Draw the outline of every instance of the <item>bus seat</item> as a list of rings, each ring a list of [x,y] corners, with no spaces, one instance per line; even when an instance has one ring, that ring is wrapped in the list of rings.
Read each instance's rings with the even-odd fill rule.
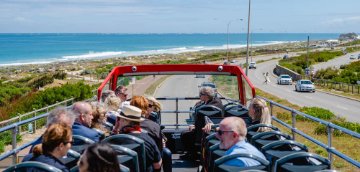
[[[252,138],[250,141],[251,144],[260,150],[262,146],[266,145],[272,142],[280,140],[290,140],[291,138],[290,136],[284,133],[282,133],[278,131],[271,131],[267,132],[263,132],[259,133],[252,137]]]
[[[275,131],[280,131],[277,127],[272,125],[266,124],[254,124],[256,125],[252,125],[248,127],[247,128],[247,133],[246,137],[249,142],[253,136],[259,133],[261,133],[256,131],[261,127],[264,127],[269,128]]]
[[[62,172],[61,170],[57,168],[47,164],[39,162],[33,161],[26,161],[28,162],[24,162],[17,164],[16,164],[4,170],[4,172],[21,172],[26,171],[32,169],[37,169],[46,172]]]
[[[297,152],[299,153],[294,153],[283,157],[279,159],[275,162],[274,171],[274,172],[281,171],[294,172],[315,171],[321,170],[330,169],[330,162],[329,160],[318,155],[306,152]]]
[[[72,146],[71,149],[81,154],[87,147],[88,146],[95,143],[94,141],[90,139],[83,136],[77,135],[73,135],[73,141],[74,141]]]
[[[129,135],[125,134],[116,134],[118,135],[113,135],[106,138],[101,142],[118,145],[120,145],[128,148],[137,152],[138,156],[139,164],[140,171],[146,171],[146,161],[145,148],[145,144],[143,140],[134,136]]]
[[[111,147],[115,150],[118,155],[118,159],[119,163],[129,168],[131,172],[140,172],[138,157],[138,153],[130,149],[123,146],[117,145],[112,144]]]
[[[265,156],[270,162],[273,166],[275,163],[275,161],[287,155],[298,152],[308,152],[308,148],[305,145],[295,141],[291,140],[283,140],[279,141],[276,141],[268,144],[262,147],[261,150],[264,154]]]
[[[243,153],[239,153],[237,154],[227,155],[215,160],[214,165],[214,171],[221,172],[230,172],[247,170],[251,169],[260,170],[268,170],[268,167],[270,163],[266,160],[251,154]],[[225,165],[224,163],[228,161],[239,157],[244,157],[256,160],[257,161],[261,164],[260,165],[248,167],[240,167]]]
[[[208,163],[208,172],[213,172],[214,168],[214,161],[219,158],[223,156],[224,156],[226,151],[219,148],[220,143],[219,145],[219,143],[214,145],[209,148],[209,156],[207,161]]]

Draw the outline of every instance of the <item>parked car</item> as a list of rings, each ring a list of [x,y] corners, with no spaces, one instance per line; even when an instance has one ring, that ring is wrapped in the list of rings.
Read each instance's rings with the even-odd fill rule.
[[[286,53],[283,57],[283,59],[288,59],[289,57],[288,53],[287,55]]]
[[[250,62],[249,67],[249,69],[253,69],[252,68],[256,69],[256,62]]]
[[[315,87],[313,83],[309,80],[298,80],[296,83],[295,87],[295,91],[302,91],[315,92]]]
[[[277,83],[280,85],[285,84],[292,85],[292,78],[287,74],[284,74],[280,75],[277,79]]]
[[[360,59],[360,54],[358,54],[358,59]]]
[[[356,59],[355,56],[356,55],[350,55],[350,59]]]

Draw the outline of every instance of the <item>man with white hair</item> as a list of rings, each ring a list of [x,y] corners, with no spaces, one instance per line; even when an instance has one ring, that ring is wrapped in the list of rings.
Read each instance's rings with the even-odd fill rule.
[[[76,102],[73,106],[72,110],[75,115],[76,118],[73,126],[72,127],[73,135],[79,135],[90,139],[94,141],[95,142],[99,142],[101,137],[101,134],[98,132],[90,128],[91,127],[92,119],[93,119],[92,112],[92,108],[90,104],[86,102]]]
[[[220,149],[224,149],[228,151],[226,151],[225,155],[230,155],[240,153],[246,153],[254,155],[260,158],[266,159],[264,155],[260,151],[250,144],[245,141],[247,130],[245,122],[241,118],[235,117],[227,117],[220,122],[219,128],[216,136],[220,141]],[[258,161],[248,158],[239,157],[235,159],[225,162],[226,165],[234,166],[245,167],[260,165]]]

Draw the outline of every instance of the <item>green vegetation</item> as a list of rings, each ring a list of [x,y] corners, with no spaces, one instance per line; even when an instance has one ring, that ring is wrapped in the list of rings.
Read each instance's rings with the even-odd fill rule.
[[[307,56],[306,54],[302,54],[302,55],[286,59],[283,59],[279,61],[279,65],[283,66],[296,72],[300,74],[304,74],[304,70],[307,66],[306,58]],[[326,51],[318,52],[319,51],[315,52],[309,53],[308,64],[309,66],[320,62],[325,62],[339,56],[343,55],[344,54],[340,51]]]
[[[352,84],[356,84],[356,82],[360,80],[360,61],[356,61],[356,62],[349,63],[351,64],[341,66],[341,70],[336,69],[332,68],[322,69],[316,72],[314,78],[320,79],[324,79],[329,80],[333,82],[339,82]]]
[[[359,45],[360,44],[360,40],[353,40],[355,41],[348,42],[344,44],[341,45],[343,46],[350,46]]]
[[[75,98],[75,100],[83,100],[92,97],[92,88],[88,85],[87,85],[82,82],[80,82],[73,84],[65,84],[60,87],[55,87],[46,89],[45,91],[29,92],[16,99],[16,101],[7,104],[6,106],[0,107],[0,114],[2,114],[1,118],[6,119],[15,116],[20,113],[20,114],[32,111],[35,109],[39,109],[41,108],[69,98]]]
[[[4,152],[5,148],[5,145],[11,144],[12,142],[12,136],[11,131],[7,131],[0,134],[0,152]],[[16,140],[19,141],[21,141],[21,136],[19,135],[18,134]]]

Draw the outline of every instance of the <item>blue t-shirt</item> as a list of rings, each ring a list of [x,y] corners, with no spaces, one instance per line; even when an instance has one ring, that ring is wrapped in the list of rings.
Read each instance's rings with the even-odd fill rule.
[[[254,155],[264,159],[265,160],[266,160],[265,156],[256,148],[252,145],[248,143],[244,140],[238,142],[226,151],[225,155],[230,155],[240,153],[246,153]],[[242,167],[256,166],[261,164],[257,161],[249,158],[238,157],[240,158],[233,159],[226,162],[225,163],[226,165]]]

